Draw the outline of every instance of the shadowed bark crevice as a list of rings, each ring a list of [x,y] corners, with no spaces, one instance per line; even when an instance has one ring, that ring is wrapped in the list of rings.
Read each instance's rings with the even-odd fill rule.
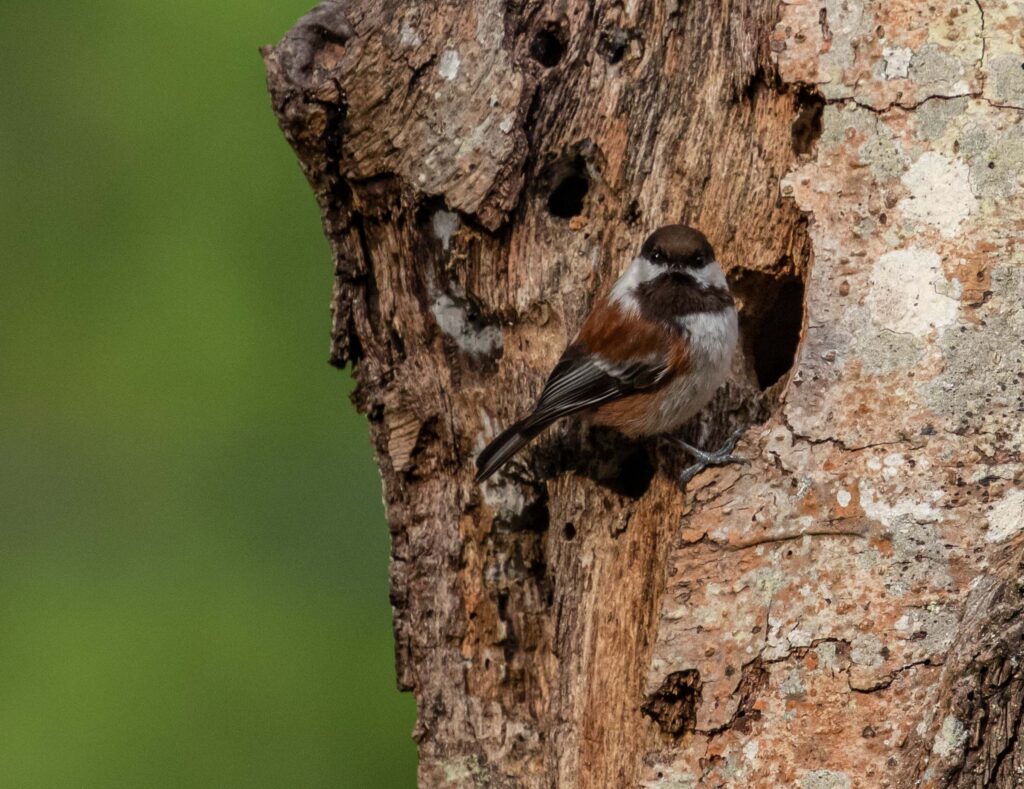
[[[652,694],[642,706],[642,711],[656,722],[661,730],[667,734],[677,737],[694,728],[696,707],[700,703],[701,689],[700,674],[691,670],[671,673],[660,688]]]

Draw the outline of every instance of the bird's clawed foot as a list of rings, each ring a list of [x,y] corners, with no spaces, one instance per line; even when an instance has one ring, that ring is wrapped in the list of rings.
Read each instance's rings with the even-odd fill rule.
[[[731,454],[746,428],[742,427],[734,431],[722,447],[712,452],[705,451],[691,445],[681,439],[675,438],[671,439],[698,462],[684,469],[681,475],[681,482],[686,485],[696,474],[710,466],[717,465],[725,465],[731,463],[749,463],[749,459]]]

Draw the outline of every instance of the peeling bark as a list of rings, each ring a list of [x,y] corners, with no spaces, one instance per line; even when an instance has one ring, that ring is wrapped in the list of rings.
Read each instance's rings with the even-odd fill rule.
[[[996,2],[669,2],[448,0],[438,5],[356,0],[322,3],[265,55],[274,110],[318,197],[335,264],[331,361],[354,366],[357,405],[370,419],[392,534],[392,586],[399,685],[417,694],[421,784],[427,786],[833,786],[1022,786],[1024,498],[1021,461],[1024,365],[1024,253],[1016,240],[1024,224],[1024,79],[1020,5]],[[752,465],[706,471],[682,491],[673,479],[683,461],[666,446],[561,424],[483,488],[472,484],[472,459],[485,442],[526,408],[596,295],[609,286],[650,229],[679,220],[702,228],[719,254],[741,303],[742,348],[730,383],[688,431],[700,443],[715,443],[735,425],[753,423],[740,447]]]

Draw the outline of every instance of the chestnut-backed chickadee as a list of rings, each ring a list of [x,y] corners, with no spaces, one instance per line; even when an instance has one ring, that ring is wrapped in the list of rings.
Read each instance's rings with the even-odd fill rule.
[[[699,231],[680,224],[659,228],[647,238],[638,255],[606,295],[597,302],[550,375],[532,412],[497,436],[477,457],[477,482],[488,479],[518,451],[554,421],[571,414],[585,412],[594,424],[607,426],[633,437],[669,433],[682,425],[708,403],[729,372],[738,334],[736,308],[725,278],[708,241]],[[710,453],[677,441],[700,462],[686,471],[686,479],[708,464],[741,460],[730,455],[736,436],[721,451]]]

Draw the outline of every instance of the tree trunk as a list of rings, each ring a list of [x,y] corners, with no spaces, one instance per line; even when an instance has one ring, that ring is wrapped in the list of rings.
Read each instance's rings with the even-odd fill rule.
[[[417,695],[421,784],[432,787],[1011,786],[1024,786],[1024,490],[1020,488],[1024,375],[1024,179],[1023,7],[1009,2],[677,0],[446,0],[441,4],[355,0],[322,3],[265,55],[275,111],[319,199],[336,266],[332,360],[354,366],[357,405],[370,418],[392,534],[392,586],[399,685]],[[608,287],[653,228],[681,220],[703,229],[723,262],[741,306],[742,349],[732,379],[689,432],[711,446],[735,424],[752,424],[739,448],[751,464],[706,471],[681,490],[678,458],[663,441],[632,442],[569,422],[549,431],[498,477],[481,487],[472,482],[474,456],[497,431],[525,412],[595,296]]]

